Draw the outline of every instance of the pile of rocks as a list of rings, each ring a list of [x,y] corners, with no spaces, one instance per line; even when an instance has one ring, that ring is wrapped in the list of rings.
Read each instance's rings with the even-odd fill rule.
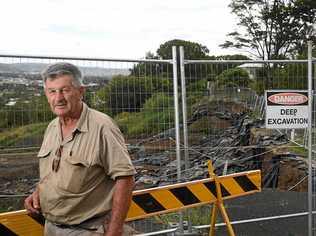
[[[262,178],[264,187],[276,188],[284,190],[292,189],[299,191],[306,191],[307,187],[307,179],[294,188],[291,188],[294,186],[307,175],[307,164],[304,158],[290,152],[287,148],[289,142],[286,136],[275,131],[269,130],[262,128],[264,124],[263,120],[250,117],[251,112],[242,106],[234,103],[231,103],[218,106],[211,104],[211,106],[203,105],[196,107],[191,118],[188,122],[189,138],[190,145],[187,150],[189,157],[188,169],[185,171],[184,160],[184,146],[181,147],[181,157],[182,181],[189,181],[208,177],[207,164],[207,160],[212,160],[215,171],[217,175],[227,174],[250,170],[258,169],[262,170]],[[144,140],[131,147],[133,160],[138,172],[137,177],[137,189],[160,186],[177,182],[177,163],[175,155],[175,133],[173,128],[164,132]],[[212,129],[212,133],[208,134],[191,129],[199,122],[204,119],[211,121],[216,121],[216,124],[210,124]]]

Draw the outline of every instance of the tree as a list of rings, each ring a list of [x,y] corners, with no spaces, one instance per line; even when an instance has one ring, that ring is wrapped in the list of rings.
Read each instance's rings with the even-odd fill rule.
[[[174,39],[166,42],[160,45],[160,46],[157,50],[157,54],[160,58],[165,59],[172,59],[172,47],[175,46],[183,46],[184,48],[185,53],[184,58],[187,59],[204,59],[208,58],[209,49],[205,46],[195,42],[187,41],[178,39]]]
[[[207,47],[198,43],[177,39],[173,39],[175,40],[170,40],[160,45],[156,52],[158,55],[154,55],[151,51],[146,53],[146,59],[172,59],[172,47],[175,46],[184,46],[184,59],[216,59],[208,56],[209,51]],[[156,75],[167,77],[173,77],[172,64],[154,63],[140,63],[136,65],[131,70],[131,74],[135,76],[158,76]],[[179,64],[180,54],[177,48],[177,60]],[[186,74],[189,74],[189,71],[186,71]],[[180,75],[180,71],[178,71],[178,75]]]
[[[163,76],[167,74],[167,66],[165,66],[160,63],[144,62],[140,62],[142,63],[135,64],[131,70],[130,68],[131,74],[132,75],[137,77],[150,76]],[[146,52],[146,54],[145,58],[148,59],[158,59],[158,56],[154,55],[154,53],[150,52]]]
[[[231,68],[233,69],[228,69],[224,71],[218,76],[216,77],[215,82],[218,87],[239,87],[246,88],[250,86],[251,80],[247,71],[241,68]]]
[[[172,88],[171,84],[168,79],[162,78],[139,77],[131,76],[122,76],[120,75],[113,78],[104,88],[100,89],[97,93],[95,104],[98,109],[107,113],[114,116],[119,113],[124,112],[139,112],[146,100],[151,97],[153,93],[160,92],[169,92]]]
[[[224,48],[232,47],[242,49],[247,49],[252,54],[262,59],[282,59],[288,57],[293,57],[305,50],[305,45],[311,25],[315,23],[316,11],[316,0],[233,0],[229,6],[234,14],[239,18],[238,26],[241,26],[239,31],[232,32],[228,34],[230,39],[220,46]]]
[[[178,39],[174,39],[166,42],[160,45],[160,46],[157,50],[157,54],[159,58],[166,59],[172,59],[172,47],[177,45],[177,57],[178,67],[177,65],[178,70],[177,72],[180,81],[180,58],[179,46],[183,46],[184,50],[184,59],[196,60],[201,59],[215,59],[215,57],[208,57],[209,49],[205,46],[196,42],[187,41]],[[188,64],[185,68],[185,74],[188,79],[187,82],[188,83],[205,78],[207,74],[212,73],[213,69],[212,65],[208,64],[198,64],[200,65],[194,64]],[[172,77],[172,65],[168,65],[169,77]]]

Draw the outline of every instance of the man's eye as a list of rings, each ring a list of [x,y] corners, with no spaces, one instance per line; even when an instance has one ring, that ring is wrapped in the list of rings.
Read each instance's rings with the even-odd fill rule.
[[[69,93],[70,91],[70,89],[66,88],[68,89],[62,89],[61,92],[64,93]]]
[[[51,94],[57,93],[56,92],[58,91],[54,89],[51,89],[47,91]]]

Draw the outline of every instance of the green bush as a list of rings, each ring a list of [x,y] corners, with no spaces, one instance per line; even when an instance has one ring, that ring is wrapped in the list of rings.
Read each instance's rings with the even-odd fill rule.
[[[149,98],[155,93],[163,91],[169,91],[171,87],[171,84],[169,80],[164,78],[139,77],[131,76],[121,76],[121,75],[113,78],[104,88],[100,89],[97,93],[97,103],[95,107],[100,110],[114,116],[122,112],[139,112],[148,98]]]
[[[207,79],[202,79],[200,80],[199,80],[193,83],[191,83],[186,86],[186,90],[187,94],[205,94],[205,93],[207,89]]]
[[[234,68],[223,71],[220,75],[219,75],[215,78],[217,86],[221,88],[228,87],[241,87],[245,88],[249,87],[252,81],[251,80],[247,71],[241,68]]]
[[[163,93],[156,93],[158,94],[154,94],[150,99],[146,100],[146,101],[143,107],[142,111],[145,112],[149,113],[154,112],[160,112],[170,108],[174,106],[173,101],[173,97],[171,97]]]
[[[174,111],[173,98],[166,95],[167,94],[159,93],[154,95],[146,101],[143,107],[140,112],[132,113],[124,112],[117,115],[114,118],[125,135],[129,136],[129,137],[153,135],[173,127],[174,121]]]

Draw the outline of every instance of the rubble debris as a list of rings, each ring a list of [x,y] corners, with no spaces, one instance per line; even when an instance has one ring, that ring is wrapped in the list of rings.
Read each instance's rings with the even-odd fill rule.
[[[294,186],[298,181],[306,175],[307,171],[307,165],[303,158],[294,154],[289,153],[286,147],[289,142],[286,135],[263,128],[264,120],[251,118],[247,109],[240,106],[238,108],[239,113],[236,113],[231,110],[234,104],[230,102],[229,106],[221,106],[221,109],[212,105],[212,109],[204,104],[197,107],[188,123],[189,127],[194,127],[195,131],[188,150],[189,156],[189,170],[184,170],[184,161],[182,160],[182,168],[181,181],[189,181],[208,177],[207,166],[207,160],[212,160],[216,174],[222,175],[227,161],[227,174],[256,169],[261,169],[262,173],[263,187],[287,190],[290,186]],[[171,129],[138,143],[139,147],[138,151],[134,152],[133,164],[149,168],[145,178],[140,175],[137,184],[144,185],[159,186],[177,182],[177,163],[175,155],[175,143],[170,142],[174,137],[174,129]],[[210,135],[204,134],[198,130],[198,125],[206,125],[205,121],[215,120],[213,119],[221,120],[217,125],[212,124],[212,132],[215,128],[214,134]],[[300,191],[306,191],[307,187],[305,182],[293,190]],[[147,148],[153,145],[157,147],[153,153]],[[164,147],[159,150],[158,146]],[[201,130],[205,128],[201,126]],[[184,156],[182,152],[180,156]]]

